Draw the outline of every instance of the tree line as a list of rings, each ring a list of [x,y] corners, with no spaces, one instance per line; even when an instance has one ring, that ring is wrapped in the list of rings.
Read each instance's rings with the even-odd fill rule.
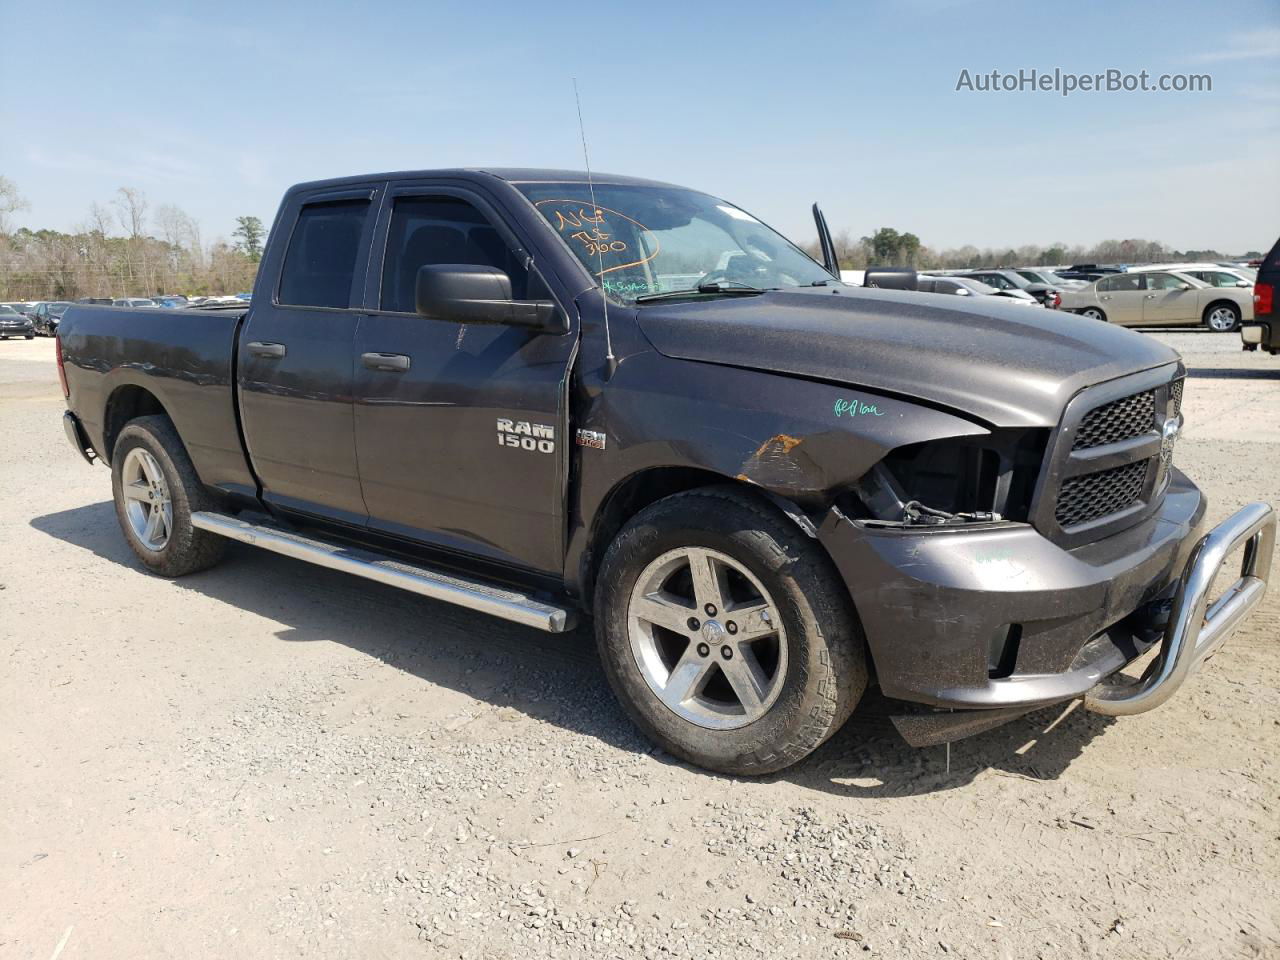
[[[107,203],[92,203],[84,222],[70,233],[47,229],[12,228],[12,214],[29,208],[13,183],[0,175],[0,300],[49,300],[94,297],[154,296],[159,294],[224,295],[251,290],[262,251],[265,231],[259,218],[239,216],[230,241],[220,238],[206,243],[199,222],[177,206],[164,203],[153,208],[143,191],[121,186]]]
[[[845,230],[833,236],[841,269],[859,270],[874,266],[900,266],[929,269],[987,268],[1001,266],[1050,266],[1085,262],[1098,263],[1121,263],[1218,261],[1232,257],[1251,259],[1261,257],[1261,251],[1251,251],[1235,255],[1210,249],[1179,251],[1159,242],[1141,239],[1105,240],[1092,246],[1055,243],[1045,246],[1028,244],[1015,247],[981,248],[972,245],[943,249],[925,247],[917,235],[884,226],[871,235],[854,240],[850,231]],[[820,248],[816,240],[804,247],[810,254],[821,260]]]

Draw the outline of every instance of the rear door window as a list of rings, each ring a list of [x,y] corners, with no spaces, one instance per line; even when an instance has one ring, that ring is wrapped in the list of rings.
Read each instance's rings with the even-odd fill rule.
[[[368,199],[351,199],[302,206],[285,255],[277,302],[286,305],[343,308],[349,307],[356,266],[360,256],[360,243],[370,206]]]

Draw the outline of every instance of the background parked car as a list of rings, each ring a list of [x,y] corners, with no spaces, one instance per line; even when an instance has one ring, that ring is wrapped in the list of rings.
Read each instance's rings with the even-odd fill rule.
[[[1012,302],[1026,305],[1043,306],[1041,302],[1033,296],[1017,288],[998,289],[982,282],[968,277],[939,277],[921,274],[918,278],[918,291],[923,292],[947,294],[963,296],[995,296]]]
[[[112,305],[133,308],[156,308],[160,305],[148,298],[117,298],[112,301]]]
[[[1202,324],[1216,332],[1235,331],[1241,322],[1253,319],[1252,290],[1244,288],[1215,288],[1177,271],[1147,270],[1108,275],[1083,289],[1063,292],[1063,308],[1088,317],[1127,326],[1157,326]]]
[[[1078,279],[1067,279],[1046,268],[1038,267],[1029,267],[1027,268],[1017,268],[1016,272],[1029,282],[1035,284],[1042,284],[1060,290],[1084,287],[1090,281]]]
[[[8,339],[12,337],[23,337],[27,339],[32,339],[34,335],[31,320],[24,314],[5,304],[0,304],[0,339]]]
[[[36,305],[34,302],[26,302],[19,301],[15,302],[6,302],[0,305],[7,307],[21,314],[28,316],[33,312]]]
[[[111,298],[93,297],[84,297],[76,299],[76,302],[81,304],[96,305],[111,305],[113,302]]]
[[[187,297],[180,295],[162,295],[151,298],[159,307],[172,309],[185,307],[187,304]]]
[[[1212,287],[1252,287],[1256,276],[1234,267],[1227,267],[1217,264],[1201,264],[1163,264],[1132,268],[1136,272],[1149,272],[1153,270],[1172,271],[1189,276]]]
[[[1061,303],[1061,290],[1049,284],[1031,282],[1012,269],[991,269],[985,270],[969,271],[961,275],[978,280],[999,290],[1019,289],[1039,300],[1046,307],[1057,308]]]
[[[72,304],[64,301],[38,302],[34,313],[31,317],[35,333],[46,336],[55,336],[57,328],[63,314]]]

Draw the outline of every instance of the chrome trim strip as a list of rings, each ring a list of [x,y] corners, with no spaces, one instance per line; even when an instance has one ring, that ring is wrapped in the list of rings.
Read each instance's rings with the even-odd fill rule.
[[[209,512],[196,512],[190,517],[194,527],[313,564],[379,582],[400,589],[552,633],[566,632],[576,624],[573,611],[539,601],[518,592],[462,579],[378,555],[312,539],[287,531],[247,522],[232,516]]]
[[[1266,591],[1275,546],[1277,519],[1271,505],[1257,501],[1242,508],[1199,540],[1192,550],[1183,573],[1159,653],[1139,680],[1116,674],[1094,687],[1084,698],[1087,710],[1110,716],[1125,716],[1146,712],[1166,702],[1204,661],[1213,655],[1261,601]],[[1240,576],[1212,606],[1207,597],[1221,565],[1231,553],[1244,547]]]

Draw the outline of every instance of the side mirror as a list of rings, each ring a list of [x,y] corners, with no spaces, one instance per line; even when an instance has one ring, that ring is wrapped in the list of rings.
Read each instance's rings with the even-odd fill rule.
[[[1178,285],[1178,289],[1182,291],[1187,291],[1192,289],[1192,285],[1188,283],[1183,282]]]
[[[916,269],[901,267],[875,267],[866,269],[863,283],[864,287],[876,287],[885,289],[918,290],[918,277]]]
[[[1251,287],[1254,285],[1247,280],[1241,279],[1236,282],[1235,286],[1243,288],[1247,287]]]
[[[466,264],[430,264],[420,267],[416,276],[415,303],[417,312],[425,318],[461,323],[493,323],[524,327],[549,332],[561,333],[567,330],[566,319],[556,303],[550,300],[518,301],[512,299],[511,281],[507,273],[494,267]]]

